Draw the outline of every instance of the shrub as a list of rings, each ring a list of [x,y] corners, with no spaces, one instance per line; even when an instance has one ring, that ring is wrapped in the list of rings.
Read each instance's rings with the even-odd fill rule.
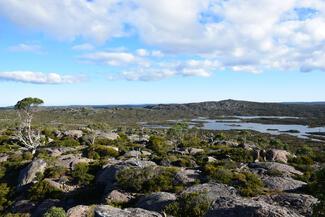
[[[67,171],[67,168],[66,168],[62,166],[53,166],[55,167],[51,167],[47,169],[46,170],[44,174],[45,174],[45,177],[50,178],[58,179],[59,178],[63,176],[64,176]]]
[[[58,147],[75,147],[80,145],[79,142],[74,139],[67,137],[64,138],[60,140],[56,140],[50,144],[53,146]]]
[[[165,212],[170,215],[172,216],[179,217],[189,217],[187,216],[196,217],[202,217],[206,214],[208,210],[211,205],[210,201],[205,193],[185,193],[187,194],[182,194],[176,201],[170,204],[165,207]]]
[[[93,145],[89,147],[88,152],[88,157],[93,159],[97,159],[109,157],[117,157],[119,156],[119,152],[114,149],[115,148],[104,146],[106,145]]]
[[[43,180],[33,185],[29,191],[29,196],[31,200],[35,201],[39,201],[45,199],[51,198],[53,199],[58,198],[60,197],[62,192],[57,189],[53,187],[47,182]]]
[[[49,209],[43,216],[44,217],[67,217],[67,215],[64,209],[60,207],[53,207]]]
[[[94,178],[94,176],[88,173],[89,169],[89,167],[87,163],[78,163],[77,165],[76,163],[74,170],[72,172],[72,176],[76,182],[80,185],[86,185],[90,183]]]
[[[10,188],[6,185],[8,184],[2,183],[0,185],[0,211],[3,211],[5,206],[7,205],[8,201],[8,199],[7,198],[10,191]]]
[[[263,190],[264,185],[261,179],[256,175],[252,173],[246,172],[242,173],[234,173],[233,182],[232,180],[232,185],[237,188],[242,196],[250,197],[259,195],[263,193],[264,189]]]
[[[207,175],[209,180],[211,180],[222,183],[227,184],[228,184],[232,181],[233,175],[232,171],[228,169],[226,169],[221,166],[220,166],[213,164],[206,164],[204,168],[204,171]]]
[[[319,203],[314,206],[313,211],[313,216],[317,217],[321,217],[325,216],[325,190],[324,192],[325,186],[325,168],[323,168],[321,169],[315,173],[315,180],[311,183],[308,186],[309,193],[310,193],[319,199]]]
[[[152,150],[158,154],[159,155],[165,155],[170,148],[170,147],[166,142],[166,141],[163,137],[157,136],[151,136],[149,140],[148,148]]]
[[[146,193],[149,192],[170,191],[174,192],[179,190],[181,186],[177,186],[173,184],[174,178],[177,172],[176,168],[166,167],[147,167],[145,168],[128,168],[124,169],[117,174],[117,179],[119,186],[125,190],[137,192],[142,192]]]

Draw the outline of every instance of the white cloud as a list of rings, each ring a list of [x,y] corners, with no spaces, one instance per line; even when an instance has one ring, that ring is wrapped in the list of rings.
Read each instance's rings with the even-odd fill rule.
[[[0,72],[0,81],[10,81],[26,83],[41,84],[69,84],[81,82],[84,78],[81,76],[61,75],[60,75],[56,73],[48,73],[48,74],[40,72],[24,71],[10,71],[8,72]]]
[[[9,47],[9,51],[16,52],[26,52],[41,53],[42,51],[42,47],[40,45],[36,44],[29,44],[25,43],[22,43]]]
[[[82,58],[82,59],[98,63],[110,65],[114,66],[118,66],[124,64],[129,64],[133,62],[135,62],[136,58],[133,54],[125,52],[109,52],[104,51],[100,52],[97,52],[86,54],[80,57]]]
[[[277,69],[281,70],[298,69],[302,71],[325,70],[324,64],[325,40],[325,5],[324,0],[244,0],[160,0],[159,2],[150,0],[115,0],[77,1],[69,0],[61,1],[45,0],[36,2],[32,0],[8,0],[0,2],[0,13],[22,26],[38,30],[62,39],[74,39],[80,37],[86,40],[90,39],[101,43],[115,37],[130,37],[139,38],[141,42],[152,47],[154,51],[140,49],[134,53],[126,51],[96,52],[85,55],[83,58],[93,62],[117,66],[134,64],[126,71],[129,78],[131,73],[135,73],[137,79],[147,74],[146,80],[151,77],[156,79],[176,75],[190,75],[207,76],[217,70],[228,69],[232,71],[262,72],[267,69]],[[161,66],[159,62],[171,57],[177,62],[177,56],[186,54],[188,60],[198,58],[219,64],[194,66],[183,64],[178,64],[178,68]],[[149,59],[153,57],[161,57],[155,61]],[[174,72],[165,74],[166,70]]]
[[[93,45],[88,43],[86,43],[82,44],[75,45],[71,48],[74,50],[81,51],[86,51],[93,50],[94,48],[94,46]]]

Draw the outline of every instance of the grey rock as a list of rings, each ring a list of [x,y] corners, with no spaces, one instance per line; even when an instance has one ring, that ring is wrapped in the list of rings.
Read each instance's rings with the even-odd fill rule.
[[[28,200],[20,200],[16,202],[12,205],[11,211],[12,209],[12,212],[19,213],[30,213],[35,207],[35,203]]]
[[[171,193],[163,192],[155,192],[157,193],[152,193],[141,198],[136,205],[136,207],[142,208],[148,210],[159,212],[161,212],[165,206],[176,200],[176,195]]]
[[[0,154],[0,163],[3,162],[7,161],[9,156],[5,154]]]
[[[253,171],[262,173],[263,174],[269,171],[275,170],[281,172],[283,176],[288,176],[303,175],[303,173],[297,170],[293,167],[289,165],[281,163],[275,162],[254,162],[256,163],[251,163],[247,165],[253,170]]]
[[[207,213],[205,217],[216,217],[220,216],[220,217],[224,216],[231,217],[302,217],[302,216],[284,207],[277,206],[271,205],[263,201],[257,201],[253,199],[244,198],[238,197],[219,197],[213,204]]]
[[[89,159],[84,157],[81,157],[81,154],[69,154],[67,155],[62,155],[62,156],[58,158],[57,164],[66,168],[70,169],[74,169],[74,166],[79,163],[89,163],[94,161],[93,159]]]
[[[39,217],[43,216],[43,214],[47,212],[51,207],[55,206],[60,202],[59,200],[51,199],[47,199],[45,200],[38,205],[37,207],[34,211],[32,215],[34,217]]]
[[[81,130],[67,130],[69,131],[65,131],[63,134],[66,136],[71,137],[77,139],[81,138],[83,135],[83,131]]]
[[[162,217],[162,215],[156,212],[146,210],[139,208],[133,208],[121,209],[117,208],[107,205],[101,205],[94,208],[95,217]]]
[[[73,207],[68,210],[67,212],[67,216],[70,217],[87,217],[90,215],[88,215],[90,211],[90,207],[89,206],[79,205],[74,207]]]
[[[213,201],[220,197],[236,197],[237,193],[237,190],[233,187],[224,184],[216,183],[207,183],[203,184],[200,184],[192,186],[183,191],[182,194],[187,193],[206,193],[210,201]]]
[[[18,181],[18,185],[21,186],[31,183],[35,180],[37,172],[43,174],[46,168],[47,164],[43,159],[35,159],[37,160],[33,160],[28,166],[21,170],[19,176]]]
[[[186,185],[194,183],[198,180],[199,180],[201,176],[200,177],[200,172],[199,170],[189,169],[181,168],[181,170],[177,172],[174,180],[175,184],[182,184]]]
[[[110,192],[105,196],[105,202],[110,205],[119,204],[124,204],[130,202],[134,197],[133,195],[129,193],[123,192],[116,190],[114,190]]]
[[[306,185],[306,183],[301,181],[296,180],[289,177],[283,177],[265,176],[261,176],[262,180],[266,187],[267,187],[272,190],[281,191],[290,191],[298,189],[305,185]]]
[[[299,214],[304,216],[311,217],[312,215],[312,211],[313,205],[317,203],[318,201],[316,198],[310,195],[299,194],[289,193],[283,193],[279,194],[267,195],[259,196],[258,199],[270,204],[288,208],[289,209],[294,211]]]
[[[288,159],[288,157],[292,154],[285,150],[274,149],[270,149],[272,150],[267,150],[266,153],[266,160],[271,161],[275,161],[280,162],[287,163]]]

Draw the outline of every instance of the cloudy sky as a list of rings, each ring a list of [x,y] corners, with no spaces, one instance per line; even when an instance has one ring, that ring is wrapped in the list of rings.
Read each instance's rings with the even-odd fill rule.
[[[30,96],[43,98],[48,105],[91,104],[132,104],[149,103],[192,102],[227,99],[236,99],[258,101],[325,101],[325,0],[125,0],[2,0],[0,4],[0,106],[12,105],[21,98]]]

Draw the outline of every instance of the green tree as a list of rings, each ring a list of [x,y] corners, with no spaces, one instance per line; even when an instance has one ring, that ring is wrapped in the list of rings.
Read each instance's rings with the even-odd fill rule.
[[[14,107],[17,110],[20,121],[20,124],[17,131],[17,136],[16,136],[21,143],[25,149],[29,150],[33,155],[36,151],[37,147],[41,144],[41,140],[40,131],[36,131],[32,128],[32,124],[33,114],[35,113],[36,109],[39,105],[43,104],[45,102],[41,99],[28,97],[18,101]]]

